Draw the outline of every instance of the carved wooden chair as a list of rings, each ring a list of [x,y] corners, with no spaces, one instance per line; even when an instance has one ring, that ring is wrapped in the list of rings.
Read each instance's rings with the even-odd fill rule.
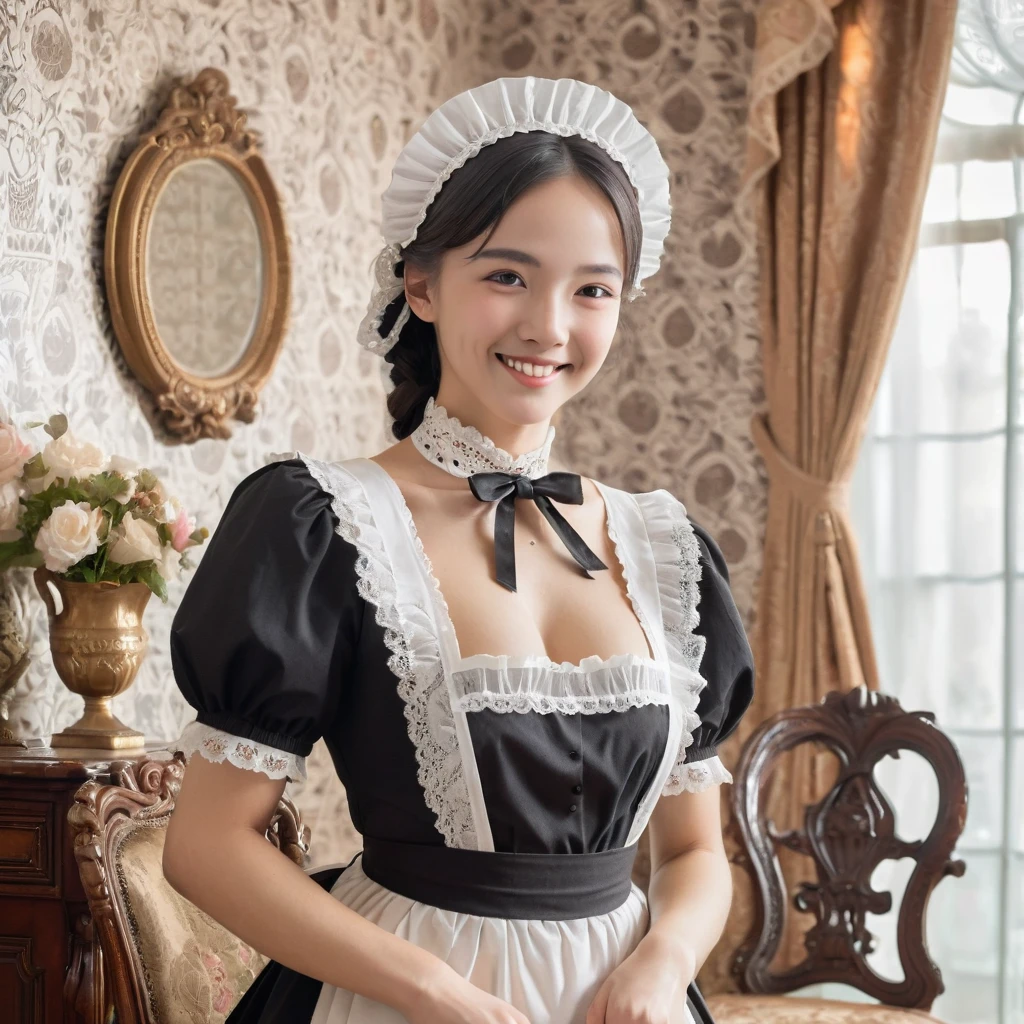
[[[74,839],[75,855],[105,963],[105,977],[110,987],[117,1024],[221,1024],[266,963],[265,957],[244,943],[170,887],[163,875],[162,858],[165,832],[184,771],[184,758],[178,753],[171,759],[120,763],[113,766],[119,784],[85,783],[78,791],[68,817]],[[301,824],[297,810],[288,798],[282,798],[267,834],[269,840],[303,868],[309,863],[309,828]]]
[[[932,890],[946,875],[962,876],[965,865],[951,856],[966,822],[967,789],[963,765],[954,745],[935,724],[933,713],[904,711],[894,698],[859,687],[847,693],[830,692],[819,705],[786,709],[764,722],[744,745],[735,774],[730,827],[741,851],[734,859],[750,873],[755,888],[755,913],[748,935],[736,952],[731,968],[741,993],[708,997],[708,1003],[717,1024],[908,1024],[912,1021],[938,1020],[927,1011],[944,988],[939,968],[928,955],[925,936],[925,913]],[[780,832],[764,817],[763,794],[773,766],[788,750],[808,742],[825,745],[839,760],[838,778],[823,799],[805,809],[803,829]],[[894,811],[874,779],[874,767],[886,755],[898,756],[900,750],[912,750],[931,763],[939,788],[938,813],[926,839],[906,842],[896,837]],[[897,982],[880,977],[865,960],[873,948],[873,937],[866,927],[866,915],[890,912],[893,895],[871,889],[871,875],[882,861],[907,857],[915,861],[897,919],[897,945],[905,979]],[[804,936],[806,958],[781,972],[770,969],[782,938],[788,909],[777,851],[782,846],[813,859],[817,878],[797,885],[792,904],[816,919]],[[883,1005],[805,998],[781,995],[820,982],[845,982]]]

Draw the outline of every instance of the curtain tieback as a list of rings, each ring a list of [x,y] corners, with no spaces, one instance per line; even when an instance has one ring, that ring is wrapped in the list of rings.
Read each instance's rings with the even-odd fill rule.
[[[797,466],[781,451],[771,432],[766,414],[758,413],[753,418],[751,424],[753,440],[766,463],[771,484],[783,487],[804,506],[817,511],[825,511],[845,505],[850,481],[816,477]]]

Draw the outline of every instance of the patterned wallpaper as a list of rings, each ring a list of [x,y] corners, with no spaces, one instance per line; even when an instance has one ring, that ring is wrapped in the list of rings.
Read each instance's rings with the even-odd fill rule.
[[[752,220],[732,204],[744,151],[744,127],[756,0],[656,0],[643,6],[603,0],[371,0],[0,0],[0,415],[20,423],[65,410],[77,435],[150,466],[211,530],[235,484],[273,452],[297,448],[329,460],[373,453],[388,444],[379,361],[355,345],[354,332],[369,293],[370,263],[378,248],[378,201],[399,148],[430,110],[453,93],[502,74],[576,77],[596,82],[628,101],[658,138],[673,173],[674,222],[661,272],[647,282],[647,296],[624,308],[619,335],[606,369],[562,416],[554,449],[560,463],[630,490],[669,487],[719,540],[732,566],[735,595],[750,624],[765,509],[765,482],[749,436],[749,417],[762,398],[757,338]],[[113,184],[139,133],[152,127],[172,85],[210,65],[223,69],[249,118],[284,205],[293,256],[293,314],[285,344],[254,424],[235,422],[231,439],[176,446],[159,431],[150,398],[127,369],[111,331],[101,273],[106,210]],[[114,702],[122,719],[156,739],[174,737],[192,714],[171,681],[166,632],[184,582],[172,584],[167,606],[153,598],[146,613],[150,651],[132,688]],[[22,572],[16,582],[30,610],[33,663],[17,690],[14,717],[22,730],[49,735],[74,721],[82,703],[52,675],[42,606]],[[309,781],[290,790],[313,827],[315,863],[344,861],[359,847],[345,814],[344,796],[321,743],[311,759]]]

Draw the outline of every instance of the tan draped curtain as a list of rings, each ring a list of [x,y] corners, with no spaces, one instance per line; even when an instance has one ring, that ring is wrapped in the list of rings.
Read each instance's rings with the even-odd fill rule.
[[[766,411],[752,425],[754,440],[765,461],[769,483],[768,509],[754,646],[757,668],[755,701],[729,747],[731,755],[764,718],[785,707],[816,702],[830,689],[879,684],[865,596],[846,496],[914,254],[949,68],[956,10],[956,0],[766,0],[759,9],[751,95],[748,154],[740,201],[752,202],[758,233]],[[780,827],[802,826],[802,806],[819,796],[829,764],[807,755],[790,759],[775,777],[768,810]],[[733,912],[722,940],[700,974],[708,993],[735,989],[727,967],[750,922],[750,888],[737,870]],[[790,928],[781,954],[787,965],[803,959],[802,932],[813,922],[791,909]]]

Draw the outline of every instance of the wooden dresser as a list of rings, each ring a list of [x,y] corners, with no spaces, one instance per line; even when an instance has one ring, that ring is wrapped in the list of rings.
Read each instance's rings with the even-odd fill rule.
[[[102,751],[67,748],[0,746],[0,1023],[5,1024],[109,1024],[113,1015],[99,944],[94,941],[92,923],[79,877],[66,817],[77,789],[88,780],[117,785],[112,763],[162,756],[166,744],[155,743],[133,751]]]

